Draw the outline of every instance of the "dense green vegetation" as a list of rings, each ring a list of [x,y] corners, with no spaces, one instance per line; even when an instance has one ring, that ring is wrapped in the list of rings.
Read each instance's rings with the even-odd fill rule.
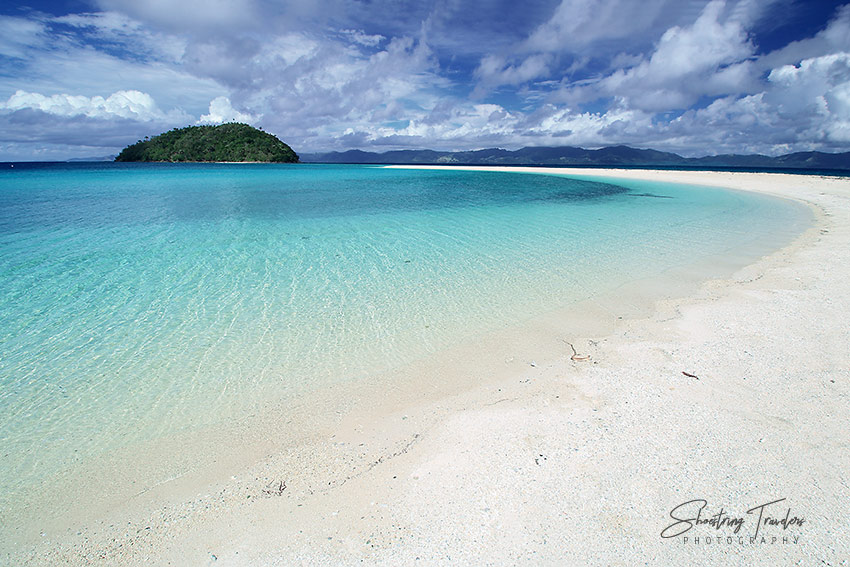
[[[241,123],[229,123],[216,126],[192,126],[173,130],[128,146],[116,157],[115,161],[124,162],[274,162],[294,163],[299,161],[297,154],[287,145],[273,135]]]

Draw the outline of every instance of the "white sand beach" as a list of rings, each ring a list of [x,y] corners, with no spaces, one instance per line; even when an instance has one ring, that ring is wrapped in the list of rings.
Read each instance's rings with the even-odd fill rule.
[[[704,282],[692,296],[661,301],[649,317],[622,318],[603,336],[564,335],[564,327],[551,317],[501,332],[403,368],[405,386],[391,388],[380,378],[356,385],[358,402],[334,409],[335,419],[299,434],[297,420],[272,426],[262,451],[136,491],[123,488],[103,506],[50,525],[35,540],[23,533],[3,565],[679,565],[848,565],[850,538],[845,534],[850,515],[850,283],[850,178],[751,173],[580,169],[575,175],[671,181],[762,192],[807,203],[815,210],[816,224],[789,246],[735,273],[730,280]],[[660,537],[683,530],[701,502],[673,509],[694,499],[706,501],[701,519],[715,518],[723,525],[697,524],[676,537]],[[304,425],[326,405],[320,400],[305,404]],[[754,539],[759,512],[783,522],[763,523]],[[547,171],[516,167],[497,171]],[[736,534],[734,520],[744,519]]]

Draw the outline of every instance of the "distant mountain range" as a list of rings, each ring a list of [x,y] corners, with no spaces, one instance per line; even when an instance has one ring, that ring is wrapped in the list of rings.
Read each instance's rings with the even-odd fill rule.
[[[472,151],[444,152],[429,150],[403,150],[378,153],[357,150],[312,154],[301,154],[301,161],[312,163],[367,164],[435,164],[458,165],[534,165],[561,166],[690,167],[729,168],[850,170],[850,152],[834,154],[814,151],[793,153],[774,157],[759,154],[743,155],[731,154],[691,158],[687,158],[674,153],[664,152],[648,149],[637,149],[622,145],[592,150],[575,147],[527,147],[513,151],[495,148]]]
[[[71,158],[65,161],[72,162],[93,162],[110,161],[114,161],[116,156],[114,153],[113,155],[103,156],[96,156],[77,158]]]

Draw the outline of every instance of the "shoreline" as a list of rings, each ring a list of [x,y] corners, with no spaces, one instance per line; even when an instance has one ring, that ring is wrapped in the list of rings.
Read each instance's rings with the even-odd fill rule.
[[[237,473],[227,484],[199,489],[191,484],[160,490],[133,512],[130,530],[122,513],[81,530],[85,535],[62,535],[26,555],[34,565],[59,559],[70,564],[100,557],[108,564],[164,563],[179,556],[196,565],[221,558],[231,564],[408,563],[419,557],[428,564],[471,563],[482,556],[499,565],[527,559],[555,565],[570,560],[602,564],[648,558],[707,565],[737,555],[749,565],[804,556],[834,561],[848,554],[847,544],[827,529],[829,517],[846,519],[848,461],[840,416],[848,410],[847,331],[840,314],[850,312],[847,292],[842,290],[850,232],[850,180],[768,174],[674,171],[451,167],[592,177],[633,178],[754,190],[803,201],[823,211],[814,225],[794,243],[738,271],[730,280],[705,282],[695,295],[660,302],[650,317],[622,321],[609,335],[574,340],[580,358],[576,360],[547,325],[524,337],[527,344],[500,350],[497,336],[491,351],[503,370],[494,376],[480,361],[448,360],[445,366],[465,375],[460,388],[451,386],[452,376],[439,377],[440,385],[383,393],[367,411],[351,411],[297,448],[268,445],[273,454]],[[707,512],[724,507],[739,516],[766,497],[789,498],[793,512],[808,517],[802,545],[691,548],[659,538],[678,495],[709,500]],[[510,354],[536,348],[543,343],[551,356],[533,365]],[[813,497],[803,488],[819,489]]]

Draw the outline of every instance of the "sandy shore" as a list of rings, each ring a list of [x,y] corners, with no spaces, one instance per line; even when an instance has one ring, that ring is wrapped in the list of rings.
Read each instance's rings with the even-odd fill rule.
[[[170,482],[93,517],[83,525],[44,532],[41,541],[19,544],[0,564],[211,565],[846,565],[850,547],[845,527],[850,519],[850,452],[847,429],[850,400],[850,179],[765,174],[606,170],[579,170],[576,175],[663,180],[764,192],[809,203],[817,212],[816,225],[790,246],[737,272],[731,280],[706,282],[694,296],[659,303],[652,317],[621,321],[606,337],[565,336],[552,321],[525,329],[524,334],[498,333],[475,346],[476,359],[465,346],[446,353],[438,364],[426,361],[401,371],[428,381],[401,380],[417,386],[386,388],[387,380],[364,385],[369,403],[346,408],[332,424],[298,440],[271,434],[266,454],[204,481]],[[698,524],[677,536],[688,524],[701,502],[675,507],[694,500],[706,501],[702,519],[718,518],[723,525]],[[759,512],[792,525],[762,524],[754,537]]]

